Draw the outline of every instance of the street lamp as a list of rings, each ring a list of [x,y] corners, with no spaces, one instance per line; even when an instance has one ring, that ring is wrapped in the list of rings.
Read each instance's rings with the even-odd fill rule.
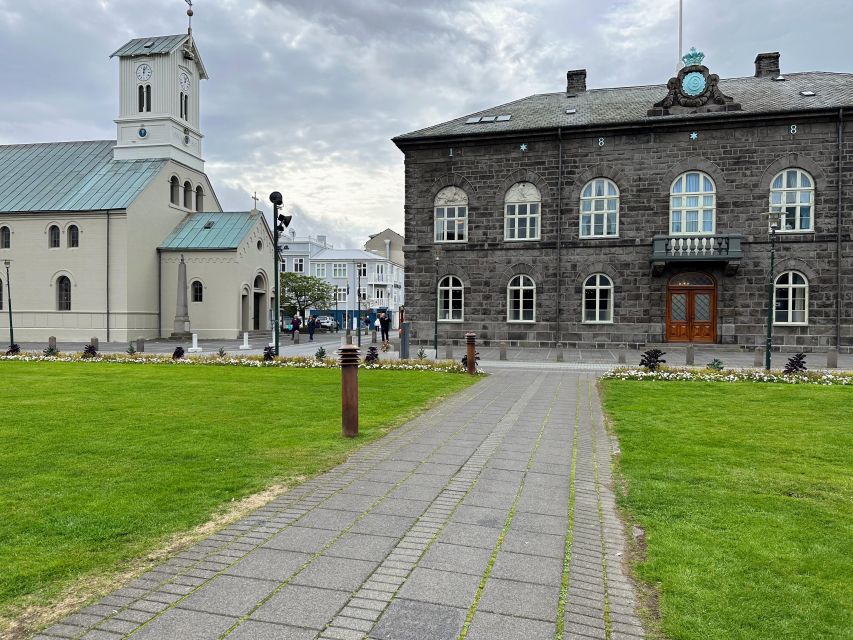
[[[274,285],[275,289],[274,304],[275,308],[274,319],[274,349],[275,357],[279,355],[280,308],[280,280],[279,271],[281,258],[279,251],[279,236],[291,222],[292,216],[281,214],[279,212],[279,207],[283,206],[283,197],[280,192],[274,191],[269,197],[273,207],[274,241]]]
[[[10,346],[15,344],[14,337],[13,328],[12,305],[10,278],[10,266],[11,260],[7,259],[4,262],[6,273],[6,280],[8,296],[7,295],[8,304],[9,320],[10,342]]]
[[[772,332],[774,307],[773,303],[774,297],[775,244],[776,229],[781,225],[781,211],[771,211],[766,214],[769,223],[770,241],[770,267],[767,285],[768,299],[767,326],[767,333],[765,349],[765,369],[769,371],[771,366]]]
[[[440,304],[438,287],[439,265],[439,257],[437,253],[435,256],[435,287],[434,287],[436,299],[434,330],[434,337],[435,359],[438,360],[438,330],[439,308],[439,302]]]

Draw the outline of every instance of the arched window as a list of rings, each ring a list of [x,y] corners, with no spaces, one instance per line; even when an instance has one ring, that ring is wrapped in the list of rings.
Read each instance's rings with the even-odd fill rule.
[[[183,205],[185,208],[192,209],[192,201],[193,191],[191,183],[187,180],[184,184],[184,190]]]
[[[192,302],[203,302],[203,286],[201,282],[196,280],[191,283],[191,298]]]
[[[507,322],[535,322],[536,287],[532,278],[526,275],[517,275],[510,280],[507,289]]]
[[[0,249],[11,249],[11,232],[9,226],[0,227]]]
[[[464,318],[463,308],[464,304],[464,291],[462,283],[460,279],[454,276],[446,276],[439,281],[438,288],[438,311],[439,313],[438,320],[446,322],[461,322]]]
[[[184,93],[183,102],[184,118],[185,120],[189,120],[189,95]]]
[[[180,205],[180,184],[178,179],[176,176],[172,176],[170,183],[170,200],[172,204],[176,205]]]
[[[673,183],[671,189],[671,198],[670,233],[677,235],[709,235],[715,233],[715,219],[716,195],[714,182],[709,176],[701,172],[691,171],[679,176]]]
[[[468,196],[461,188],[450,186],[442,189],[436,196],[434,202],[434,242],[465,242],[467,238],[468,208]]]
[[[67,246],[73,248],[79,247],[79,228],[75,225],[70,225],[67,230]]]
[[[49,248],[60,248],[60,230],[57,225],[53,225],[48,229],[49,241]]]
[[[541,195],[538,189],[532,182],[520,182],[512,186],[507,192],[505,198],[505,240],[540,240]]]
[[[604,178],[596,178],[585,185],[582,191],[580,205],[580,237],[584,238],[618,236],[619,190],[611,180]]]
[[[781,221],[780,232],[793,231],[813,231],[814,182],[811,176],[803,170],[795,168],[789,168],[777,174],[771,184],[770,195],[770,205],[771,211],[781,211]]]
[[[808,281],[804,275],[795,271],[788,271],[779,275],[776,279],[774,289],[774,324],[788,324],[803,325],[808,323]]]
[[[152,92],[151,85],[149,84],[145,86],[145,112],[151,112],[152,102]]]
[[[609,277],[603,274],[593,274],[587,278],[584,284],[584,300],[583,323],[613,323],[613,284]]]
[[[145,89],[144,85],[138,85],[138,110],[140,113],[145,111]]]
[[[202,186],[198,186],[196,189],[196,211],[204,211],[204,194]]]
[[[184,93],[180,92],[179,100],[180,110],[180,115],[181,119],[185,119],[184,102]]]
[[[0,310],[4,309],[3,308],[4,292],[2,279],[0,279]]]
[[[61,276],[56,279],[57,295],[57,310],[62,311],[71,311],[71,284],[70,279],[66,276]]]

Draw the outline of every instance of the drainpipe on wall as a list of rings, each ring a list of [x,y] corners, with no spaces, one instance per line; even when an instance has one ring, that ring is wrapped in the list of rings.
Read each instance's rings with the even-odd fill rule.
[[[158,324],[157,333],[158,337],[162,338],[162,251],[158,246],[157,250],[158,260],[158,312],[157,310]],[[242,321],[242,305],[241,307],[241,323]]]
[[[563,149],[561,131],[561,127],[558,127],[557,135],[558,139],[558,188],[557,211],[557,296],[556,304],[557,326],[557,334],[558,342],[562,343],[562,324],[561,315],[562,307],[561,303],[562,295],[562,281],[561,262],[562,244],[561,240],[562,234],[562,187],[563,171],[562,167],[563,157]]]
[[[836,266],[836,342],[835,346],[836,350],[840,350],[841,344],[841,321],[842,289],[841,267],[842,255],[842,205],[843,147],[844,119],[843,108],[840,108],[838,116],[838,136],[837,189]]]
[[[110,210],[106,210],[106,215],[106,342],[110,342],[110,225],[111,219],[110,214]]]

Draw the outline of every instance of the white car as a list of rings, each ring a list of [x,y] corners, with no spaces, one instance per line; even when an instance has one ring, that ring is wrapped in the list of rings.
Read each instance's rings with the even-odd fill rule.
[[[317,326],[330,331],[338,329],[338,323],[333,317],[329,316],[319,316],[316,318]]]

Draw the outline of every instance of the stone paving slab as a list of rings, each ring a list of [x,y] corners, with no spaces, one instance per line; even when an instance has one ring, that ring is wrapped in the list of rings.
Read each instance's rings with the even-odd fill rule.
[[[626,544],[610,484],[610,454],[614,445],[604,428],[593,375],[579,371],[499,371],[352,455],[344,464],[291,490],[264,507],[170,559],[114,593],[41,633],[37,639],[131,638],[135,640],[304,639],[347,640],[488,639],[643,638],[643,629],[635,614],[635,593],[620,564]]]

